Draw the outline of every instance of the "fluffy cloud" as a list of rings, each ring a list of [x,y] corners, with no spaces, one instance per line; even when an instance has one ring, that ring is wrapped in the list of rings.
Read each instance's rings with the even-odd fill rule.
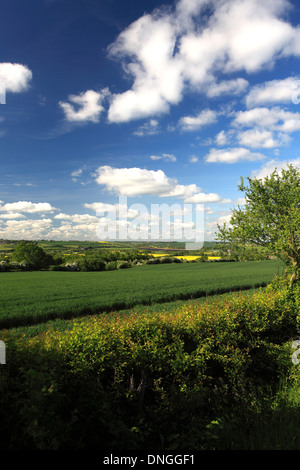
[[[181,62],[172,56],[176,42],[176,33],[170,17],[151,15],[147,14],[140,18],[123,31],[109,49],[110,55],[122,59],[128,57],[136,59],[128,63],[124,62],[124,71],[135,79],[132,89],[120,94],[116,94],[112,98],[108,116],[110,122],[121,122],[167,112],[170,104],[175,104],[179,102],[182,96],[183,80]]]
[[[192,131],[197,130],[206,125],[208,125],[216,122],[217,118],[217,113],[212,110],[208,109],[200,112],[198,115],[194,116],[185,116],[180,119],[179,124],[182,129],[183,130],[188,131]]]
[[[239,141],[240,145],[255,148],[273,148],[281,146],[286,144],[290,141],[289,136],[283,133],[278,133],[275,137],[273,132],[265,129],[251,129],[238,133],[237,137]]]
[[[271,174],[276,168],[279,174],[280,174],[281,170],[283,169],[287,169],[287,165],[291,163],[294,167],[298,167],[300,170],[300,158],[297,159],[295,159],[287,161],[287,160],[283,161],[271,160],[265,163],[260,169],[256,170],[253,171],[251,177],[259,179],[263,179],[271,175]]]
[[[97,92],[92,90],[88,90],[77,95],[70,95],[69,100],[71,103],[59,101],[59,105],[63,111],[67,121],[75,123],[82,123],[90,121],[95,123],[99,122],[100,115],[104,110],[102,103],[105,98],[109,95],[108,89],[105,89],[100,92]]]
[[[32,78],[32,72],[27,66],[16,63],[0,63],[0,81],[4,84],[6,92],[10,92],[17,93],[22,92],[27,90],[30,82]]]
[[[116,209],[117,205],[118,204],[113,205],[113,204],[104,203],[100,202],[95,202],[93,203],[86,203],[85,202],[84,207],[92,210],[96,212],[102,213],[109,212]]]
[[[157,9],[151,14],[145,14],[126,28],[109,47],[109,56],[122,61],[124,72],[132,81],[132,87],[126,91],[111,96],[108,118],[109,122],[123,122],[168,112],[171,106],[180,103],[186,90],[205,92],[210,96],[217,96],[224,93],[240,93],[246,89],[247,81],[240,78],[217,83],[217,72],[228,73],[243,71],[250,73],[258,71],[267,66],[271,66],[277,59],[293,55],[300,56],[300,30],[286,21],[286,14],[290,7],[288,0],[268,0],[264,2],[257,0],[179,0],[174,8]]]
[[[270,108],[262,107],[254,108],[250,110],[238,112],[233,123],[235,125],[249,127],[257,126],[266,127],[266,128],[284,132],[292,132],[300,130],[300,113],[294,113],[283,109],[278,107]]]
[[[139,213],[137,209],[128,208],[127,204],[118,203],[114,204],[111,204],[99,202],[88,204],[87,202],[84,206],[87,208],[94,210],[99,217],[103,217],[103,214],[108,213],[118,214],[119,217],[127,218],[131,219],[137,217]]]
[[[236,148],[218,149],[212,148],[208,154],[204,157],[206,162],[212,163],[218,163],[216,162],[225,163],[236,163],[240,161],[251,161],[260,160],[265,158],[265,156],[259,153],[254,153],[250,151],[246,148]]]
[[[52,219],[46,217],[45,214],[49,215],[53,213],[56,209],[48,203],[35,203],[28,201],[20,201],[12,203],[5,203],[0,200],[0,238],[13,239],[17,240],[20,239],[32,239],[37,240],[43,238],[51,238],[50,234],[53,223]],[[24,214],[25,213],[37,218],[28,219]]]
[[[287,110],[277,106],[269,108],[262,106],[240,111],[233,114],[229,113],[230,116],[235,115],[231,123],[231,128],[226,132],[223,130],[218,133],[215,138],[215,143],[219,146],[227,145],[231,147],[237,147],[237,146],[253,148],[261,148],[270,149],[284,146],[290,143],[291,139],[291,134],[300,130],[300,113]],[[212,149],[213,159],[216,154],[216,150]],[[222,152],[218,150],[218,155]]]
[[[292,103],[293,97],[296,95],[300,88],[300,80],[295,77],[290,77],[280,80],[276,80],[268,81],[258,85],[254,86],[249,93],[246,98],[246,103],[248,107],[253,107],[253,106],[270,104],[283,103]]]
[[[27,217],[23,214],[16,212],[5,212],[7,213],[0,214],[0,219],[23,219]]]
[[[174,196],[175,197],[184,197],[199,190],[196,185],[192,184],[187,186],[178,184],[177,180],[175,179],[168,178],[162,170],[157,170],[157,171],[138,168],[113,168],[109,166],[101,166],[96,171],[96,181],[98,184],[106,186],[109,191],[113,191],[120,195],[130,196],[145,195],[154,195],[162,197]]]
[[[232,215],[230,214],[226,214],[228,215],[222,215],[218,217],[216,217],[212,220],[208,222],[206,222],[206,227],[209,228],[210,228],[211,232],[207,232],[213,234],[217,233],[218,225],[222,226],[225,222],[227,225],[228,226],[230,226],[230,223]]]
[[[75,214],[71,215],[63,213],[60,213],[56,215],[55,214],[54,219],[63,220],[68,220],[72,222],[81,223],[96,223],[98,222],[98,218],[94,216],[92,216],[88,214]]]
[[[18,239],[36,240],[48,237],[53,223],[51,219],[28,219],[24,220],[7,220],[5,225],[0,227],[0,238],[9,239],[20,240]]]
[[[104,185],[107,189],[116,193],[120,196],[126,196],[130,197],[144,195],[151,195],[161,197],[171,197],[183,199],[184,203],[194,203],[196,204],[222,202],[228,202],[215,193],[204,193],[196,184],[182,185],[175,179],[168,178],[162,170],[155,171],[138,168],[113,168],[108,166],[98,167],[96,180],[98,184]],[[97,213],[104,211],[110,211],[111,206],[100,203],[89,204],[84,206],[97,211]]]
[[[33,203],[29,201],[17,201],[19,202],[11,203],[7,203],[1,206],[0,207],[0,211],[9,212],[16,212],[37,213],[51,213],[55,210],[57,210],[48,203]]]
[[[218,146],[222,146],[228,144],[229,136],[230,138],[230,134],[228,131],[227,133],[223,130],[217,134],[215,138],[215,142]]]
[[[248,86],[249,86],[249,82],[246,80],[242,78],[238,78],[236,79],[235,79],[223,81],[219,83],[214,83],[208,86],[207,95],[209,97],[215,97],[226,94],[238,95],[245,91]]]
[[[214,193],[206,193],[200,192],[186,198],[185,201],[187,203],[193,203],[198,204],[222,202],[222,199],[218,194]]]
[[[264,129],[260,130],[261,129],[251,129],[244,132],[239,133],[238,137],[240,145],[245,145],[249,147],[258,148],[271,148],[280,147],[289,143],[290,138],[287,134],[281,133],[273,134],[275,133]]]

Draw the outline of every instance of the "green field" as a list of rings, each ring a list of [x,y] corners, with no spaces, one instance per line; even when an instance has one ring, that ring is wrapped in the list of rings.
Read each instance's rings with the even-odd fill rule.
[[[0,338],[6,346],[6,362],[0,373],[0,448],[7,450],[83,449],[168,450],[290,450],[299,449],[299,369],[291,361],[291,343],[298,333],[300,287],[291,297],[289,290],[272,285],[262,289],[285,269],[279,260],[145,265],[127,269],[96,272],[34,271],[0,272]]]
[[[65,319],[82,315],[129,308],[138,305],[146,305],[177,300],[194,298],[241,289],[257,287],[269,283],[275,275],[281,273],[283,265],[280,261],[270,260],[268,261],[251,261],[231,263],[174,264],[166,265],[143,266],[130,269],[107,272],[59,272],[51,271],[15,272],[7,272],[1,273],[0,294],[0,328],[8,328],[25,325],[31,325],[55,319]]]

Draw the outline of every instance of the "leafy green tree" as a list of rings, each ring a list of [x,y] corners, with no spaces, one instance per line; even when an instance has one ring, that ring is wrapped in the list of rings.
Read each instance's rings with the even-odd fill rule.
[[[276,168],[271,175],[263,179],[247,178],[249,184],[246,185],[242,176],[238,190],[245,192],[245,205],[232,210],[229,228],[224,223],[223,227],[218,226],[217,239],[224,242],[259,245],[267,248],[286,263],[285,277],[290,276],[289,281],[290,288],[299,279],[300,265],[300,170],[288,164],[287,169],[283,169],[280,175]]]
[[[51,255],[47,254],[36,242],[32,242],[21,241],[17,245],[12,254],[11,259],[13,261],[21,262],[24,261],[29,264],[30,268],[37,269],[46,268],[55,262],[54,261]]]

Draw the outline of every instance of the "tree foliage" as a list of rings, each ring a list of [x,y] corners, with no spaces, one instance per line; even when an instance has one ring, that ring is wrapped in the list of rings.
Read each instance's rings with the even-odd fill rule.
[[[223,227],[218,226],[217,239],[224,242],[248,243],[267,247],[287,264],[286,277],[290,272],[290,287],[299,278],[300,264],[300,171],[289,164],[287,169],[283,169],[279,174],[276,168],[271,175],[263,179],[247,178],[249,185],[245,185],[245,179],[241,176],[241,182],[237,189],[245,193],[245,204],[232,211],[229,228],[224,223]]]
[[[36,269],[45,268],[54,262],[52,256],[48,254],[40,247],[34,242],[30,242],[22,241],[17,244],[11,257],[12,261],[22,262],[25,261],[31,268]]]

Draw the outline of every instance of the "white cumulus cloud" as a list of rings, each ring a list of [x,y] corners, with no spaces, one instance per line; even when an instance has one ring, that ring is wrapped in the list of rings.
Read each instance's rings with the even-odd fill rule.
[[[278,133],[275,137],[274,132],[264,129],[251,129],[238,133],[237,135],[240,145],[255,148],[273,148],[278,147],[284,145],[288,143],[290,139],[288,135],[283,133]]]
[[[6,92],[19,93],[27,90],[29,86],[30,82],[32,78],[32,71],[26,66],[21,64],[15,63],[0,63],[0,81],[4,84]]]
[[[36,240],[49,237],[49,233],[51,229],[53,223],[51,219],[28,219],[24,220],[7,220],[5,224],[0,227],[0,237],[6,239],[13,239],[17,240],[21,239],[32,240]]]
[[[165,173],[161,170],[154,171],[135,167],[131,168],[114,168],[107,165],[99,167],[96,171],[96,182],[101,185],[104,185],[109,191],[113,191],[120,195],[130,196],[145,195],[155,195],[163,197],[172,196],[182,196],[190,191],[196,192],[197,188],[196,185],[190,185],[186,186],[178,184],[177,180],[167,177]]]
[[[67,121],[80,123],[84,122],[91,121],[95,123],[99,122],[100,114],[104,111],[104,107],[102,104],[103,100],[109,95],[108,89],[105,89],[100,92],[97,92],[93,90],[88,90],[77,95],[69,95],[69,102],[64,102],[60,101],[59,105],[63,111]]]
[[[260,160],[265,158],[265,156],[259,153],[255,153],[246,148],[240,147],[241,148],[236,148],[218,149],[212,148],[208,154],[204,157],[206,162],[213,163],[229,163],[227,164],[236,163],[242,161],[251,161]]]
[[[260,127],[283,132],[291,133],[300,130],[300,113],[287,111],[279,107],[268,108],[266,107],[257,107],[246,111],[241,111],[236,114],[233,124],[237,126],[250,127]]]
[[[287,169],[287,164],[291,164],[299,169],[300,169],[300,158],[297,159],[295,159],[280,161],[278,161],[274,159],[267,162],[259,169],[253,171],[251,177],[259,179],[263,179],[271,175],[271,173],[276,169],[280,175],[282,169]]]
[[[107,190],[112,191],[120,196],[126,196],[131,197],[145,195],[151,195],[161,197],[172,197],[184,200],[184,202],[194,203],[225,202],[217,193],[205,193],[200,190],[202,189],[195,184],[182,185],[178,183],[177,179],[168,177],[162,170],[149,170],[138,168],[113,168],[109,166],[101,166],[96,172],[96,182],[101,185],[105,186]],[[86,205],[85,207],[93,208],[95,210],[105,210],[105,205],[95,203],[94,205]]]
[[[201,111],[198,115],[194,116],[185,116],[180,119],[179,124],[182,129],[186,131],[192,131],[197,130],[206,125],[208,125],[216,122],[217,120],[217,112],[209,109],[208,109]]]
[[[209,97],[215,97],[226,94],[237,95],[243,93],[249,85],[248,81],[242,78],[236,78],[238,79],[225,80],[218,83],[213,83],[208,86],[207,95]]]
[[[16,212],[37,213],[51,213],[57,209],[53,208],[50,203],[35,203],[28,201],[19,201],[17,202],[11,203],[7,203],[3,205],[0,206],[0,211],[9,212]]]
[[[292,103],[293,96],[300,90],[300,82],[299,78],[295,77],[289,77],[284,79],[268,81],[258,85],[254,86],[249,93],[246,98],[246,103],[248,107],[251,107],[259,105],[263,105],[281,103]]]
[[[190,90],[207,94],[211,97],[227,93],[239,94],[247,89],[248,81],[241,77],[218,82],[218,73],[256,72],[272,65],[281,58],[300,55],[300,30],[287,21],[287,15],[291,7],[288,0],[267,0],[263,2],[259,0],[179,0],[174,7],[157,9],[151,14],[145,14],[123,30],[109,48],[109,55],[122,63],[123,69],[132,84],[126,91],[111,95],[108,117],[109,122],[124,122],[169,112],[171,106],[178,104],[183,98],[185,92]]]

